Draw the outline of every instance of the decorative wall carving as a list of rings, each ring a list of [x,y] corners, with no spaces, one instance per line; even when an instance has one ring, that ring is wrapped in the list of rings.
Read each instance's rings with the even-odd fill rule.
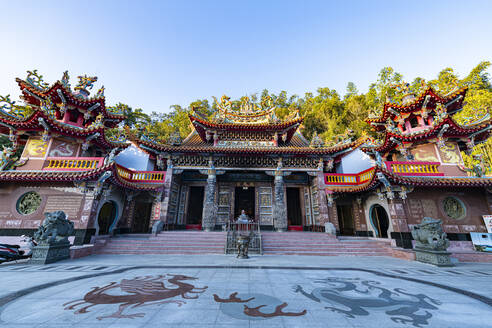
[[[283,159],[283,167],[286,168],[304,168],[317,169],[318,167],[319,160],[318,158],[298,157],[293,157],[291,158],[287,158]]]
[[[276,167],[278,162],[273,158],[267,157],[261,156],[263,157],[255,157],[243,156],[241,157],[220,157],[216,159],[215,163],[217,167],[244,167],[253,168],[272,167]]]
[[[173,165],[176,166],[199,166],[203,167],[208,166],[208,160],[206,157],[200,156],[179,156],[181,157],[173,158]]]

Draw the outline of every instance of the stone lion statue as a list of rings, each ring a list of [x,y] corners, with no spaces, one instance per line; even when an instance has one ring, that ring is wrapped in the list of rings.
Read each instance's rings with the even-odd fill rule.
[[[441,220],[434,219],[429,217],[424,217],[421,223],[413,227],[412,232],[412,236],[416,242],[416,248],[432,250],[437,251],[445,251],[449,246],[449,241],[446,234],[442,229]]]
[[[68,220],[65,213],[62,211],[55,211],[51,212],[45,213],[45,218],[42,223],[38,228],[34,235],[35,241],[39,244],[50,244],[68,243],[68,237],[73,233],[74,229],[74,223]]]

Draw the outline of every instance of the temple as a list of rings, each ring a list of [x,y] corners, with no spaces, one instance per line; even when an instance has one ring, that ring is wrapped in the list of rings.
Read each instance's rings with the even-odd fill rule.
[[[215,102],[216,111],[209,117],[195,109],[188,114],[193,130],[183,141],[177,132],[165,144],[123,128],[125,116],[117,107],[106,107],[103,87],[93,96],[89,95],[96,77],[81,76],[72,91],[67,71],[61,79],[49,87],[34,70],[25,80],[17,79],[26,106],[18,106],[7,97],[1,97],[0,133],[8,137],[12,145],[3,149],[0,165],[0,236],[30,234],[39,224],[43,212],[63,209],[76,226],[75,245],[88,244],[92,237],[133,233],[149,233],[158,221],[169,230],[221,231],[243,211],[257,222],[262,231],[302,231],[323,232],[327,223],[332,223],[338,235],[392,239],[398,248],[412,248],[411,227],[421,221],[424,216],[441,219],[450,240],[470,241],[469,232],[486,232],[482,216],[492,214],[492,178],[485,175],[483,166],[465,168],[461,152],[471,152],[475,145],[487,140],[492,130],[489,114],[480,119],[459,124],[453,117],[462,109],[467,89],[459,87],[445,96],[428,87],[420,95],[404,94],[401,103],[387,102],[378,116],[367,118],[367,122],[380,135],[378,139],[367,136],[352,141],[349,134],[340,136],[329,147],[315,134],[310,142],[302,134],[303,119],[296,111],[281,119],[276,116],[274,103],[268,96],[258,104],[245,97],[237,107],[225,96]]]

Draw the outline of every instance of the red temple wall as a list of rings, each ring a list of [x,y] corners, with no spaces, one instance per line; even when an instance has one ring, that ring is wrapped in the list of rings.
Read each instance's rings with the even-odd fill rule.
[[[453,190],[446,188],[417,188],[409,194],[403,205],[410,231],[412,226],[421,222],[422,218],[426,216],[442,220],[444,231],[451,233],[466,233],[476,231],[486,231],[482,216],[483,215],[491,214],[492,212],[487,199],[488,197],[485,190],[481,188],[473,188]],[[466,215],[461,219],[454,219],[448,216],[444,211],[443,202],[445,198],[450,196],[455,197],[465,205],[466,211]]]
[[[36,229],[44,218],[44,213],[53,211],[62,210],[67,214],[69,220],[74,221],[74,229],[86,229],[91,215],[92,205],[93,202],[91,198],[80,192],[72,186],[49,187],[45,185],[29,185],[21,186],[11,184],[0,187],[0,230],[21,229]],[[18,212],[17,207],[19,199],[26,193],[33,191],[37,193],[41,196],[41,203],[37,210],[30,214],[24,215]]]

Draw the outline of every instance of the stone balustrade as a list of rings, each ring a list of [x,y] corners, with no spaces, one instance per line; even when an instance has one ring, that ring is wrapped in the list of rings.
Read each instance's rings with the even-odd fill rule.
[[[163,183],[165,179],[166,172],[162,171],[136,171],[129,169],[122,167],[124,166],[117,165],[117,172],[120,177],[126,180],[131,182],[154,183]]]
[[[44,165],[43,170],[61,171],[79,171],[92,170],[98,168],[102,166],[104,162],[104,157],[48,157],[45,162],[45,167]]]
[[[388,170],[399,175],[412,176],[443,176],[444,173],[439,172],[438,168],[441,164],[438,162],[422,162],[416,161],[408,162],[386,161],[385,164]]]

